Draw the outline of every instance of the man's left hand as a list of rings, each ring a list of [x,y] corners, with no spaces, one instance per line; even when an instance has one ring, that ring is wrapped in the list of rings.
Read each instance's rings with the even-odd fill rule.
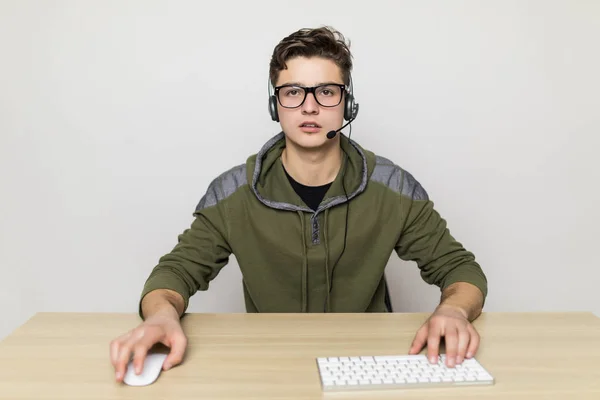
[[[417,332],[408,354],[418,354],[422,349],[425,344],[427,344],[427,357],[432,363],[437,363],[439,352],[440,339],[444,336],[446,351],[446,364],[449,368],[462,363],[465,357],[472,358],[475,354],[478,348],[480,340],[479,335],[468,319],[466,312],[457,307],[451,306],[440,305],[420,328]]]

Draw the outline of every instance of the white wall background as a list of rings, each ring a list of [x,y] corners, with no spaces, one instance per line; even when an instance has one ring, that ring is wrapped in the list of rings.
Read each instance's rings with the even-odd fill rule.
[[[598,246],[600,219],[600,164],[597,158],[600,137],[600,2],[592,1],[327,1],[284,2],[280,1],[42,1],[0,0],[0,339],[38,311],[90,311],[135,312],[142,285],[158,258],[174,246],[177,235],[191,223],[191,213],[211,180],[222,171],[243,161],[279,129],[267,114],[267,71],[272,49],[282,37],[302,27],[333,25],[350,38],[355,59],[354,81],[361,112],[353,127],[352,137],[366,147],[399,163],[420,180],[449,224],[452,233],[476,254],[490,280],[486,311],[589,310],[600,315]],[[429,311],[436,305],[439,292],[421,281],[414,264],[401,262],[393,254],[388,268],[396,311]],[[190,311],[244,312],[240,276],[234,257],[208,291],[193,296]]]

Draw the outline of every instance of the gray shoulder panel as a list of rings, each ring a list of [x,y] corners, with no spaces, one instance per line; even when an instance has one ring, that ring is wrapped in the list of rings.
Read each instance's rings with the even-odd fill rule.
[[[370,180],[380,183],[397,193],[407,196],[414,200],[428,200],[429,198],[427,193],[420,183],[416,180],[412,174],[398,166],[388,159],[381,156],[376,156],[376,164]]]
[[[197,211],[216,205],[220,201],[230,196],[242,186],[247,184],[246,165],[245,163],[228,170],[220,175],[211,182],[205,194],[197,205],[196,210]]]

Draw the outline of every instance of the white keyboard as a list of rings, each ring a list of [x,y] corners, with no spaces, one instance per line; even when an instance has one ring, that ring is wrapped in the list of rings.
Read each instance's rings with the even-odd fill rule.
[[[371,356],[349,357],[330,357],[316,358],[323,391],[336,391],[407,388],[420,387],[437,387],[461,385],[487,385],[494,384],[494,379],[489,372],[485,370],[475,358],[467,359],[453,368],[446,366],[445,361],[446,356],[443,354],[438,357],[438,362],[434,364],[430,363],[425,355]]]

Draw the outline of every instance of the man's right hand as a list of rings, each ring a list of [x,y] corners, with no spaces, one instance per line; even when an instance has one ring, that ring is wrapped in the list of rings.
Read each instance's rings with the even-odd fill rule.
[[[163,301],[163,293],[156,292],[147,295],[143,305],[148,311],[143,314],[149,316],[140,325],[123,335],[111,341],[110,346],[110,358],[115,370],[116,382],[122,382],[132,354],[134,370],[138,374],[142,372],[144,361],[149,349],[160,342],[171,349],[163,365],[163,370],[167,370],[182,362],[187,345],[187,339],[181,326],[178,309],[183,308],[183,303],[176,302],[176,306]]]

